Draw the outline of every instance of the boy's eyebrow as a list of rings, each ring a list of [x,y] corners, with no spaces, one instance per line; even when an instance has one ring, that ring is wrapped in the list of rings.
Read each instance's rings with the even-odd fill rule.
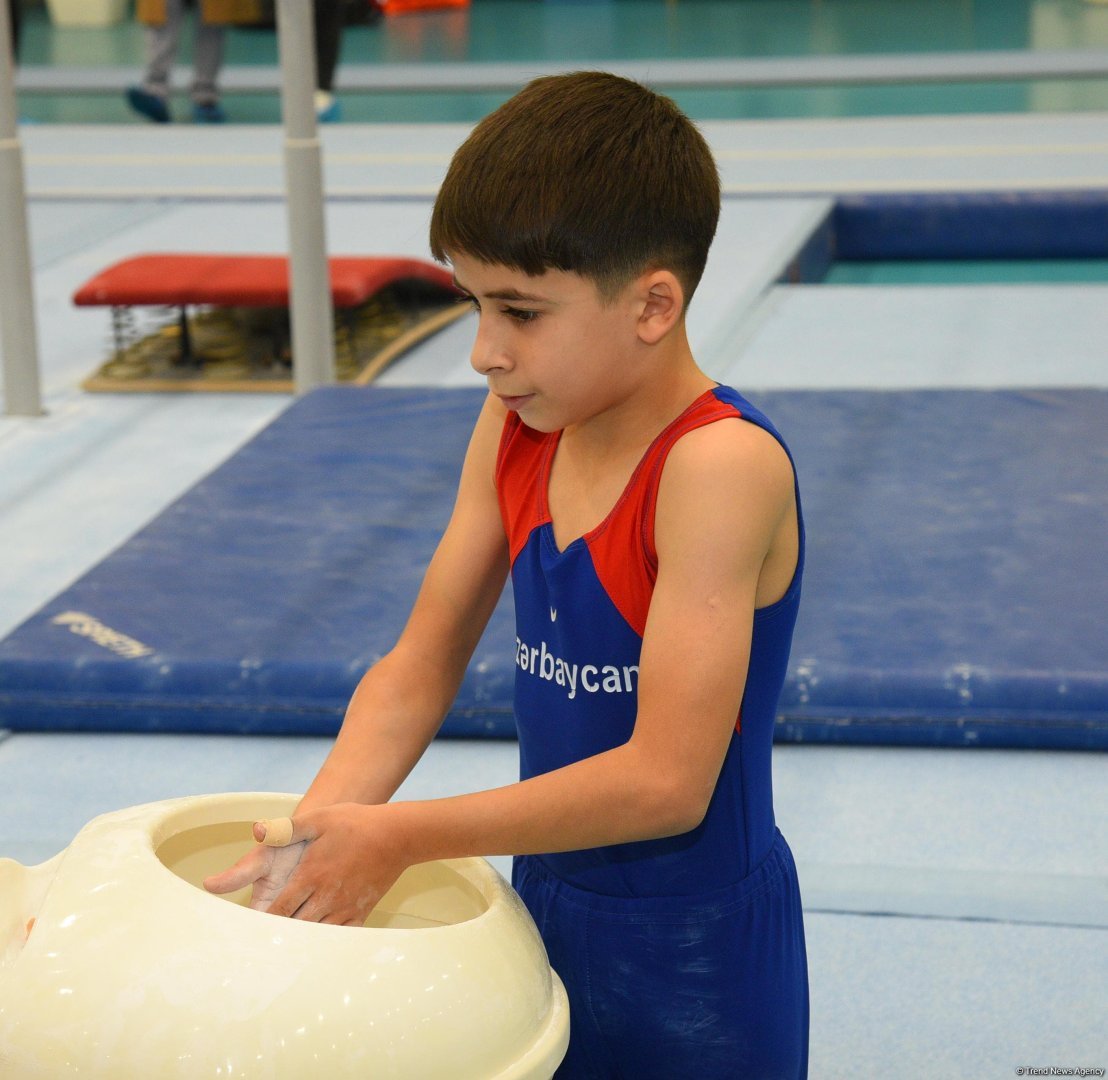
[[[506,289],[495,290],[485,294],[488,299],[511,301],[518,301],[544,303],[549,303],[548,298],[534,294],[525,293],[513,288],[504,288]],[[470,296],[475,295],[454,276],[453,281],[455,287]]]

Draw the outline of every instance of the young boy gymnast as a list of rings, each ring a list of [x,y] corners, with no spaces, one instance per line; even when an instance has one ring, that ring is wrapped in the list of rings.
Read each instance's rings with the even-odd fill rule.
[[[803,1077],[807,1071],[808,993],[801,905],[793,859],[773,820],[770,767],[772,729],[799,599],[804,536],[791,459],[770,422],[733,390],[718,385],[696,366],[685,333],[685,311],[704,267],[719,214],[719,178],[703,137],[672,102],[633,82],[599,72],[538,79],[479,124],[454,157],[433,209],[430,246],[480,312],[471,362],[490,387],[465,458],[456,503],[399,642],[360,680],[334,747],[285,830],[257,823],[258,848],[205,884],[215,893],[253,884],[253,907],[300,919],[358,926],[406,866],[436,858],[514,854],[513,879],[570,994],[572,1038],[558,1076],[676,1079]],[[428,801],[390,802],[445,716],[510,571],[517,614],[515,709],[520,747],[521,781],[499,789]]]

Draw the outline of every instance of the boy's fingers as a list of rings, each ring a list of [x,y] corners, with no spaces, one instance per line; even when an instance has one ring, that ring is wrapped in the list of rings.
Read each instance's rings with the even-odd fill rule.
[[[307,905],[313,894],[312,886],[297,882],[294,877],[271,903],[268,909],[270,914],[291,917],[304,917],[299,910]],[[309,919],[306,921],[319,921],[316,919]]]
[[[253,835],[258,842],[271,847],[284,847],[293,843],[296,829],[293,819],[288,817],[273,819],[264,819],[255,823],[253,829]]]
[[[307,811],[294,817],[289,817],[260,820],[254,824],[253,835],[258,842],[266,846],[275,847],[284,847],[316,839],[326,821],[327,808]]]
[[[203,879],[203,887],[209,892],[216,894],[221,894],[234,891],[252,882],[260,875],[252,860],[248,861],[244,859],[227,869]]]

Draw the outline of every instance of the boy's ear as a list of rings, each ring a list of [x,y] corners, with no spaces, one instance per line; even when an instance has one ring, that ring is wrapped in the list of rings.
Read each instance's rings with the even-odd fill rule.
[[[652,345],[663,339],[682,318],[684,306],[684,297],[682,285],[673,272],[665,269],[657,269],[643,274],[637,281],[638,298],[641,305],[637,328],[638,336],[645,344]]]

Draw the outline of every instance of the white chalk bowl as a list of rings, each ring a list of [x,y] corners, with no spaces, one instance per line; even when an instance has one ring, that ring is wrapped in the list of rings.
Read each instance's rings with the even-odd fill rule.
[[[271,793],[231,793],[151,803],[95,818],[60,855],[33,868],[0,858],[0,1075],[21,1080],[214,1078],[472,1080],[550,1078],[564,1055],[569,1035],[568,1002],[531,919],[509,884],[482,858],[434,862],[409,868],[361,928],[305,923],[246,908],[248,890],[222,898],[205,893],[201,879],[229,865],[252,846],[252,821],[292,814],[297,796]]]

